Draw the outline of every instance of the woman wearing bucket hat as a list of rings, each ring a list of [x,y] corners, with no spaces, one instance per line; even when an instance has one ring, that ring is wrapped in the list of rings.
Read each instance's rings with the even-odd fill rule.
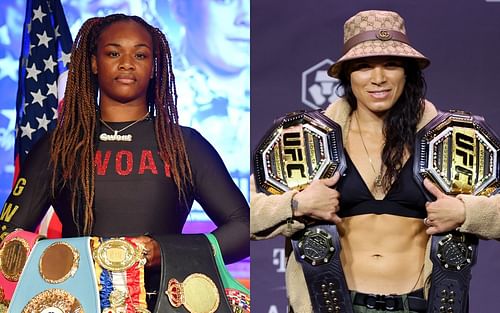
[[[329,70],[329,75],[339,79],[343,92],[343,97],[328,107],[324,113],[341,126],[348,167],[344,176],[314,181],[302,191],[289,191],[281,195],[268,196],[257,192],[253,182],[251,198],[251,231],[253,239],[270,238],[281,234],[288,237],[305,228],[300,217],[308,217],[336,224],[342,248],[340,257],[348,289],[347,297],[352,303],[354,312],[426,312],[427,306],[424,294],[427,289],[432,266],[428,256],[429,234],[460,228],[462,232],[476,233],[487,238],[500,238],[500,205],[493,198],[466,196],[450,197],[440,193],[434,185],[426,180],[424,185],[439,200],[426,204],[426,197],[413,178],[413,148],[416,132],[438,114],[436,108],[425,99],[425,81],[421,71],[431,63],[426,57],[411,46],[407,37],[403,18],[394,12],[373,10],[360,12],[347,20],[344,26],[344,49],[342,57]],[[302,268],[292,252],[288,260],[286,277],[288,295],[292,311],[298,313],[319,312],[318,307],[308,295],[312,287],[306,281]],[[430,225],[426,208],[434,215]],[[338,312],[333,305],[331,312]]]

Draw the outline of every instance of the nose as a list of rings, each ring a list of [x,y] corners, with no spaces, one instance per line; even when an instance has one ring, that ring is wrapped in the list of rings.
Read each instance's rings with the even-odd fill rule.
[[[238,6],[236,14],[235,24],[241,26],[250,26],[250,0],[239,0],[238,2]]]
[[[372,69],[371,78],[371,82],[376,85],[380,85],[384,83],[386,81],[385,70],[383,66],[376,66]]]
[[[135,66],[133,56],[131,56],[127,54],[123,54],[120,59],[119,68],[122,70],[130,70],[135,69]]]

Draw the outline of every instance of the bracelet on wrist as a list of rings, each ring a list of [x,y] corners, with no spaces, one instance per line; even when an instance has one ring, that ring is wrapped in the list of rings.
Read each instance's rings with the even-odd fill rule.
[[[287,218],[286,222],[289,228],[290,227],[293,222],[293,218],[294,220],[295,213],[298,207],[298,202],[295,198],[296,193],[293,195],[292,196],[290,202],[291,213],[291,217]]]

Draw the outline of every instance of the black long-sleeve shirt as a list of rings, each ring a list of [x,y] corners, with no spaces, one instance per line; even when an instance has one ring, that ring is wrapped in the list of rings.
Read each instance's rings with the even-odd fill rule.
[[[217,152],[196,130],[186,127],[181,127],[193,176],[193,187],[185,192],[186,201],[179,197],[177,188],[170,174],[170,168],[160,158],[154,132],[154,120],[148,119],[138,123],[119,134],[130,134],[134,137],[131,142],[100,141],[95,154],[95,183],[94,222],[92,235],[105,237],[122,236],[135,236],[147,233],[152,234],[180,234],[194,200],[198,201],[208,215],[218,227],[214,232],[219,242],[226,262],[234,262],[249,255],[249,210],[247,202],[233,181]],[[71,210],[71,193],[67,187],[54,197],[51,196],[50,138],[46,135],[30,153],[0,216],[0,228],[4,233],[16,228],[34,230],[51,204],[63,224],[62,232],[64,237],[73,237],[79,235]],[[114,129],[119,130],[130,123],[107,123]],[[110,130],[101,126],[101,133],[114,134]]]

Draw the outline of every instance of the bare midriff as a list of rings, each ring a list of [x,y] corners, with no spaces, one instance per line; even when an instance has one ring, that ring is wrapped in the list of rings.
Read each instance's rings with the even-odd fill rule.
[[[341,240],[342,249],[341,254],[341,259],[348,287],[352,290],[365,293],[384,294],[405,294],[424,286],[423,268],[425,251],[428,238],[422,219],[404,217],[385,214],[366,214],[344,218],[342,223],[337,224]]]

